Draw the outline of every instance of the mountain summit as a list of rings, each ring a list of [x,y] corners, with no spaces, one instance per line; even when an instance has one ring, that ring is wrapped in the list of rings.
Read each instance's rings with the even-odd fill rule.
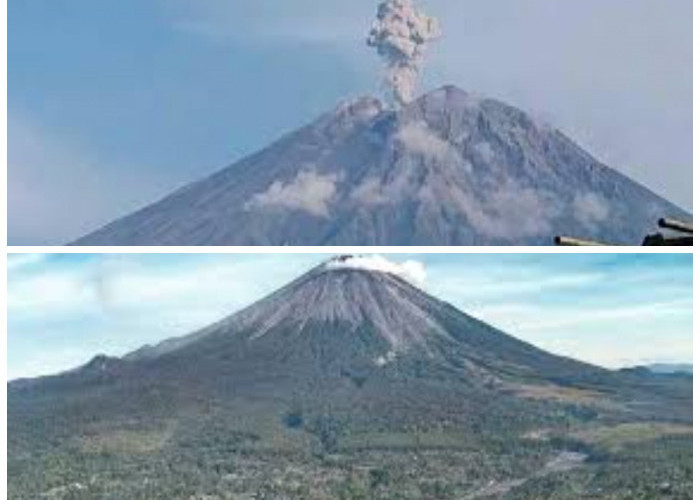
[[[359,369],[382,378],[382,371],[405,370],[413,361],[435,367],[475,385],[500,378],[505,374],[535,374],[543,380],[548,376],[582,376],[586,373],[603,373],[600,369],[548,354],[505,334],[427,294],[390,269],[385,270],[372,265],[369,258],[345,257],[323,263],[276,292],[245,309],[209,327],[188,336],[168,340],[155,346],[144,347],[125,357],[131,361],[159,362],[171,356],[181,357],[186,353],[190,362],[205,352],[213,354],[214,358],[202,364],[212,369],[222,357],[250,376],[262,359],[287,373],[299,373],[313,368],[315,381],[334,379],[349,370]],[[263,379],[271,372],[270,366],[264,366]]]
[[[286,136],[265,149],[201,181],[188,185],[162,200],[76,241],[76,245],[466,245],[551,244],[556,233],[637,245],[661,217],[688,218],[688,214],[623,175],[603,165],[560,132],[540,124],[521,111],[496,100],[478,97],[450,85],[427,94],[397,110],[384,109],[380,101],[367,97],[344,104],[305,127]]]

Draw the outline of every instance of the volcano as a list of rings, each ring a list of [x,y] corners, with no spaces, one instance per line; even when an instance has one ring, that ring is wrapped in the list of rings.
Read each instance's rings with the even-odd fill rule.
[[[398,110],[385,110],[379,100],[368,97],[345,103],[304,128],[291,133],[269,147],[201,181],[188,185],[162,200],[76,241],[80,245],[550,245],[557,233],[637,246],[663,216],[688,220],[688,214],[627,177],[602,164],[559,131],[539,123],[520,110],[495,100],[478,97],[450,85],[422,96]]]
[[[590,473],[598,478],[585,484],[593,491],[610,478],[598,470],[602,465],[638,468],[639,464],[625,455],[619,464],[597,447],[597,436],[629,436],[630,429],[642,435],[641,443],[664,441],[672,460],[665,456],[661,474],[680,474],[679,492],[688,486],[676,467],[687,466],[684,453],[692,452],[692,377],[655,375],[645,370],[612,371],[551,354],[508,335],[431,296],[396,274],[348,265],[342,258],[323,263],[261,301],[193,334],[141,348],[119,359],[100,355],[82,367],[55,376],[11,382],[8,389],[9,482],[12,498],[37,498],[80,493],[79,498],[226,498],[234,490],[244,499],[272,487],[272,498],[348,498],[337,492],[360,477],[363,485],[389,492],[420,491],[420,469],[439,484],[450,484],[458,498],[492,498],[491,491],[518,491],[523,499],[536,498],[521,486],[554,481],[553,491]]]

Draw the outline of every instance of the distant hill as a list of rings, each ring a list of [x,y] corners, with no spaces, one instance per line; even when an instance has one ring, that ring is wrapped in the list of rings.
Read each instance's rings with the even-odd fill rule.
[[[257,153],[205,179],[192,183],[167,197],[78,240],[75,245],[548,245],[559,234],[637,245],[654,229],[660,216],[690,220],[690,215],[622,174],[602,164],[559,131],[537,122],[520,110],[496,100],[475,96],[450,85],[429,93],[398,110],[384,109],[380,101],[369,97],[346,103]]]
[[[686,374],[693,374],[693,364],[678,364],[660,363],[648,365],[645,367],[654,373],[667,374],[679,373]]]
[[[595,497],[595,491],[630,491],[628,482],[635,481],[647,491],[661,491],[663,477],[677,477],[673,490],[685,494],[692,481],[692,380],[611,371],[546,352],[495,329],[389,273],[345,266],[341,258],[318,266],[261,301],[194,334],[140,349],[120,359],[98,356],[80,368],[54,376],[11,383],[8,388],[9,498],[130,498],[207,499],[250,498],[491,498],[499,492],[523,500],[541,498],[541,488],[563,495],[575,483]],[[642,451],[647,444],[657,450],[635,458],[624,454],[630,438]]]

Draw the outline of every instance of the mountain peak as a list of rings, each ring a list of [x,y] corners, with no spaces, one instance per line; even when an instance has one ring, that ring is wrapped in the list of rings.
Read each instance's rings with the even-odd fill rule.
[[[332,258],[321,266],[325,271],[350,270],[356,270],[374,273],[383,273],[390,274],[416,286],[420,286],[425,279],[426,272],[424,266],[420,263],[416,261],[394,262],[389,260],[384,257],[376,255],[340,255]]]
[[[357,245],[385,246],[426,245],[551,245],[558,234],[572,234],[582,238],[638,245],[660,217],[688,219],[688,214],[628,178],[601,163],[561,133],[549,127],[541,127],[522,110],[450,85],[431,91],[397,110],[385,109],[377,98],[367,97],[347,101],[309,125],[291,133],[264,150],[208,178],[184,188],[157,203],[116,222],[76,242],[82,245]]]
[[[458,108],[468,104],[479,104],[484,98],[478,94],[469,92],[455,85],[446,85],[423,94],[413,102],[423,105],[432,104],[437,107],[439,105],[445,108]]]
[[[171,359],[187,362],[206,353],[231,362],[245,363],[257,357],[281,369],[285,365],[295,372],[307,366],[330,377],[355,368],[385,370],[406,363],[418,362],[454,372],[458,376],[469,373],[479,380],[493,379],[486,367],[499,357],[509,369],[530,373],[533,365],[545,360],[555,369],[570,367],[570,362],[544,353],[495,329],[435,298],[409,282],[405,270],[417,266],[415,262],[396,263],[379,256],[340,255],[323,263],[248,307],[189,336],[167,340],[155,346],[143,348],[125,357],[128,362],[145,363]],[[584,365],[574,364],[579,371],[588,369]]]
[[[393,352],[401,352],[413,346],[425,344],[424,334],[441,332],[442,328],[431,317],[430,310],[436,302],[416,287],[424,277],[425,271],[420,263],[412,261],[397,263],[380,256],[364,256],[342,255],[327,260],[265,298],[211,326],[188,336],[166,340],[154,346],[145,346],[127,355],[125,359],[132,360],[153,358],[181,349],[186,346],[208,338],[239,336],[243,335],[247,342],[263,342],[278,336],[280,332],[301,331],[309,328],[332,329],[340,325],[351,331],[373,328],[377,340]],[[388,354],[382,350],[376,356]]]
[[[371,326],[393,351],[401,351],[417,343],[422,345],[424,333],[441,331],[441,327],[431,319],[427,310],[429,302],[426,295],[414,286],[414,276],[423,270],[418,263],[395,263],[379,256],[355,256],[345,255],[333,259],[313,269],[277,292],[224,321],[227,325],[235,325],[235,330],[248,331],[252,340],[284,330],[294,330],[315,325],[322,327],[341,323],[352,330]]]

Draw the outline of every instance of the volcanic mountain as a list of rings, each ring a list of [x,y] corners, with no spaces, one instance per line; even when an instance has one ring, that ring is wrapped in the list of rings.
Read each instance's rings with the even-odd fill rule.
[[[318,266],[266,298],[217,323],[192,334],[142,348],[122,358],[97,357],[84,366],[56,376],[11,382],[8,393],[8,426],[11,490],[20,498],[39,498],[57,484],[81,484],[95,495],[78,498],[162,498],[143,493],[144,484],[161,484],[168,498],[231,498],[223,495],[187,496],[202,492],[202,477],[226,490],[234,483],[244,489],[265,483],[252,471],[273,470],[279,465],[317,467],[319,457],[396,451],[396,460],[408,459],[405,450],[449,450],[463,454],[485,449],[514,467],[526,456],[530,467],[540,467],[552,460],[579,461],[586,446],[548,439],[580,427],[663,421],[674,431],[692,432],[692,379],[626,372],[613,372],[546,352],[506,334],[429,295],[395,274],[348,265],[345,257]],[[122,497],[103,496],[115,480],[129,493]],[[63,464],[58,481],[54,465]],[[239,474],[226,483],[224,475]]]
[[[380,101],[369,97],[346,103],[302,129],[291,133],[269,147],[201,181],[190,184],[162,200],[76,241],[76,245],[466,245],[551,244],[558,233],[638,246],[660,217],[689,218],[688,214],[627,177],[602,164],[559,131],[534,121],[522,111],[495,100],[477,97],[450,85],[425,95],[397,110],[384,109]]]

